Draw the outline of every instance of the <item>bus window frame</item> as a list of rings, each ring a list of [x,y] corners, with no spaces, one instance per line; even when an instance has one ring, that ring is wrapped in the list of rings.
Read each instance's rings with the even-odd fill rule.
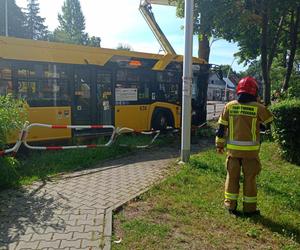
[[[10,72],[10,77],[2,77],[2,73],[0,76],[0,81],[3,81],[4,85],[6,81],[6,91],[5,95],[9,95],[10,94],[14,96],[15,95],[15,91],[13,81],[13,71],[11,66],[11,62],[10,62],[6,60],[1,60],[0,58],[0,69],[7,70],[11,71]],[[10,83],[11,87],[10,85],[11,90],[10,93],[8,93],[9,85]],[[5,93],[1,93],[0,91],[0,95],[2,95]],[[1,82],[0,83],[2,86]]]
[[[128,86],[135,86],[136,89],[137,87],[137,101],[121,101],[117,102],[114,94],[114,99],[115,105],[146,105],[151,104],[151,97],[153,81],[153,70],[149,69],[141,68],[130,68],[120,67],[116,69],[116,78],[115,80],[114,93],[118,87],[123,88],[131,88]],[[141,100],[140,99],[140,90],[142,85],[144,85],[143,88],[145,93],[145,89],[148,89],[148,97]],[[138,73],[139,77],[136,80],[128,78],[128,72],[133,73]],[[119,71],[123,71],[127,72],[126,77],[122,79],[118,79],[118,73]],[[146,77],[142,77],[146,74],[151,77],[144,78]],[[150,79],[147,81],[143,81],[143,79]]]
[[[72,98],[70,88],[70,76],[69,69],[71,65],[67,64],[47,63],[43,62],[19,61],[12,61],[11,64],[13,82],[14,94],[17,98],[21,98],[26,100],[30,107],[52,107],[71,106]],[[59,94],[60,98],[57,99],[54,98],[54,92],[52,92],[53,98],[47,98],[37,97],[37,95],[43,96],[44,88],[46,84],[50,84],[54,87],[55,83],[59,88],[65,90]],[[45,67],[55,66],[63,68],[65,73],[66,73],[67,77],[62,78],[60,73],[58,77],[45,77]],[[28,96],[24,98],[20,96],[19,87],[20,82],[29,83],[35,83],[36,93],[34,94],[26,92]],[[25,76],[19,76],[19,70],[23,70],[29,71],[33,71],[35,75],[31,76],[27,71]],[[40,73],[38,76],[36,68],[40,68]],[[60,97],[63,96],[64,98]]]
[[[165,70],[163,71],[157,71],[155,77],[155,85],[156,91],[154,91],[156,94],[156,96],[160,96],[159,92],[160,84],[164,84],[165,86],[172,85],[173,85],[177,86],[177,97],[175,101],[169,100],[171,99],[166,98],[166,91],[164,91],[164,98],[156,98],[156,101],[158,101],[173,104],[180,105],[182,100],[181,99],[182,82],[181,77],[182,77],[182,73],[181,71],[171,70]],[[175,83],[171,80],[166,80],[166,79],[165,75],[169,74],[170,73],[174,74],[174,79]],[[164,77],[161,80],[157,78],[161,75]]]

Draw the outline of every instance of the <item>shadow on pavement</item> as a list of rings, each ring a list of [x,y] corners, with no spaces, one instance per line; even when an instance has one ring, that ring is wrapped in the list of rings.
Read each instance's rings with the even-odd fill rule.
[[[112,168],[110,167],[116,168],[121,167],[132,164],[136,164],[140,162],[144,162],[161,160],[168,159],[175,159],[180,157],[180,143],[171,143],[170,147],[152,148],[144,149],[140,150],[133,154],[126,157],[122,157],[118,159],[105,161],[91,168],[80,170],[80,169],[76,172],[75,172],[62,177],[66,179],[73,178],[88,175],[98,172],[103,171],[104,168]],[[203,150],[213,146],[214,141],[210,139],[202,139],[204,140],[197,142],[199,143],[191,145],[191,155],[199,153]]]
[[[68,209],[68,206],[60,203],[52,198],[49,194],[41,192],[39,191],[47,184],[44,182],[36,186],[35,189],[28,190],[24,189],[13,190],[11,189],[0,192],[0,248],[4,247],[8,249],[8,245],[17,241],[26,234],[27,235],[31,235],[34,233],[39,233],[41,234],[48,230],[54,229],[56,231],[63,230],[65,226],[62,220],[54,219],[54,211]]]

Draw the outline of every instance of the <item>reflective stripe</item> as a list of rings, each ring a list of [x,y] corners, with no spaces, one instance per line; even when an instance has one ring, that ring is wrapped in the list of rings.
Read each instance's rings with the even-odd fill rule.
[[[228,121],[223,120],[222,121],[221,116],[218,121],[218,123],[224,125],[224,126],[228,126]]]
[[[233,121],[233,116],[230,116],[229,127],[229,132],[230,140],[233,141],[233,134],[234,130]]]
[[[225,192],[225,199],[233,200],[237,200],[238,198],[238,194],[231,193]]]
[[[258,142],[256,141],[257,139],[257,117],[258,107],[249,105],[245,105],[237,104],[239,105],[234,105],[229,107],[229,140],[227,143],[227,149],[237,150],[244,151],[255,151],[259,150],[260,146]],[[243,115],[252,117],[251,122],[252,122],[251,131],[252,139],[248,138],[252,141],[238,141],[239,138],[238,133],[235,137],[235,131],[234,129],[236,124],[234,124],[235,120],[234,119],[240,115]],[[243,128],[238,127],[239,131],[243,131]],[[246,129],[245,133],[249,134],[248,129]],[[233,140],[236,139],[238,140]]]
[[[247,146],[243,146],[237,145],[227,144],[227,149],[237,150],[244,151],[254,151],[259,150],[260,146],[260,145]]]
[[[235,104],[230,107],[229,108],[229,113],[231,116],[242,115],[254,117],[258,116],[257,115],[257,107],[248,105]]]
[[[216,143],[225,143],[225,139],[224,138],[216,137]]]
[[[273,121],[273,116],[271,117],[262,123],[266,124],[269,123]]]
[[[229,144],[240,146],[253,146],[260,145],[255,141],[238,141],[232,140],[234,141],[228,141],[228,145]]]
[[[257,122],[257,118],[253,118],[252,121],[252,141],[255,142],[256,142],[256,131],[257,127],[256,124]]]
[[[252,197],[244,196],[243,198],[243,202],[248,203],[257,203],[257,196]]]

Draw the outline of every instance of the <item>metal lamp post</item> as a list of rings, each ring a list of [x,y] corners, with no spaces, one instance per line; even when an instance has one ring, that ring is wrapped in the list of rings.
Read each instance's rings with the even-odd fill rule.
[[[183,78],[182,99],[183,97],[182,104],[182,126],[181,149],[181,162],[188,162],[190,155],[190,148],[191,126],[191,102],[192,80],[193,73],[192,70],[192,56],[193,34],[193,16],[194,0],[185,0],[185,47],[183,69]]]
[[[7,0],[5,0],[5,35],[8,36],[8,4]]]
[[[224,101],[227,101],[227,81],[225,81],[225,86],[224,97]],[[228,68],[227,77],[225,78],[229,79],[230,72],[233,64],[236,59],[237,58],[234,58],[231,64],[229,70]]]

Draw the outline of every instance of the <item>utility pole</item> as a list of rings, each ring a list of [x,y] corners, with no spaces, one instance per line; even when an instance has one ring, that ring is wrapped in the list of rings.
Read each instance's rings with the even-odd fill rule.
[[[231,69],[235,60],[237,59],[235,58],[234,58],[228,70],[226,78],[229,79],[229,74],[230,76]],[[224,101],[228,101],[227,98],[227,81],[225,81],[226,85],[225,83],[224,97]]]
[[[185,50],[184,54],[183,75],[182,100],[182,123],[181,154],[181,161],[185,163],[189,161],[190,156],[191,124],[191,102],[192,80],[193,75],[192,68],[192,58],[193,36],[193,16],[194,0],[185,0]]]
[[[5,0],[5,35],[8,36],[8,2],[7,1],[9,0]]]

